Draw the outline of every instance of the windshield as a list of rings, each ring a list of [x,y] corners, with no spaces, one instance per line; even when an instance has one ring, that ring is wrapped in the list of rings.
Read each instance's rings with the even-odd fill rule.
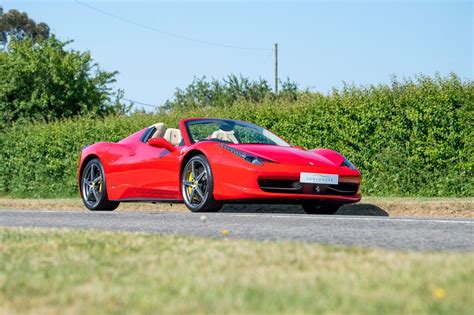
[[[212,119],[205,119],[201,120],[191,120],[186,122],[186,127],[192,143],[203,141],[214,141],[235,144],[260,144],[275,145],[289,147],[290,145],[280,138],[269,131],[256,125],[244,122],[230,120]]]

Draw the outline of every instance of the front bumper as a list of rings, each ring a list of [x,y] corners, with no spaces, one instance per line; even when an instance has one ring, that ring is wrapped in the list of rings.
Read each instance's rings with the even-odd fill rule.
[[[215,200],[238,201],[248,201],[255,200],[273,202],[281,200],[283,202],[309,200],[320,200],[344,203],[351,203],[360,201],[361,197],[360,190],[360,173],[356,170],[352,170],[347,167],[322,167],[314,166],[286,165],[274,163],[266,163],[262,166],[257,166],[246,162],[232,161],[228,164],[213,163],[212,170],[214,177],[214,196]],[[299,183],[300,172],[335,174],[339,174],[339,185],[326,185],[304,184]]]

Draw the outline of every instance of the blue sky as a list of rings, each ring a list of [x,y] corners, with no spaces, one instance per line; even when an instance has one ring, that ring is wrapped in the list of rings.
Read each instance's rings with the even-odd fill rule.
[[[28,1],[1,0],[0,4],[6,11],[12,8],[27,12],[34,20],[47,22],[61,40],[74,39],[71,48],[91,51],[93,58],[106,70],[120,72],[116,86],[125,90],[125,97],[149,104],[160,104],[171,97],[176,87],[183,88],[192,81],[194,76],[221,78],[229,74],[240,74],[256,79],[261,77],[273,82],[273,43],[279,43],[279,71],[281,80],[288,77],[299,83],[300,87],[328,93],[333,86],[339,87],[345,82],[364,85],[388,82],[392,74],[402,78],[422,74],[432,75],[437,71],[443,75],[454,72],[464,79],[473,79],[473,1],[257,1],[132,1],[80,0],[84,3],[131,21],[153,28],[191,38],[225,45],[264,49],[254,50],[225,48],[182,39],[136,26],[100,13],[78,4],[72,0]]]

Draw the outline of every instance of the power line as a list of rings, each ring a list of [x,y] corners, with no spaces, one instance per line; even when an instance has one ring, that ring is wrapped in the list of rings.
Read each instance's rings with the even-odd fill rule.
[[[149,104],[133,100],[125,98],[121,98],[121,99],[129,102],[132,103],[141,105],[155,108],[159,108],[161,106],[153,105]]]
[[[151,31],[173,37],[184,40],[190,41],[207,45],[225,48],[232,49],[246,50],[259,51],[267,51],[272,50],[267,48],[245,47],[240,46],[223,44],[194,38],[162,30],[140,23],[133,21],[111,13],[98,8],[88,4],[82,2],[78,0],[73,1],[78,4],[100,13],[108,16],[122,21],[126,23],[140,27]]]

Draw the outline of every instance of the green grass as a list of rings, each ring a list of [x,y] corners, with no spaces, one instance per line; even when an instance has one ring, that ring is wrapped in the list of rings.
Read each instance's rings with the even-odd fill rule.
[[[100,314],[109,313],[124,314],[241,313],[382,314],[386,313],[421,314],[469,314],[473,309],[474,253],[419,253],[336,247],[290,242],[261,242],[164,236],[143,234],[9,228],[0,230],[0,313],[59,314]]]

